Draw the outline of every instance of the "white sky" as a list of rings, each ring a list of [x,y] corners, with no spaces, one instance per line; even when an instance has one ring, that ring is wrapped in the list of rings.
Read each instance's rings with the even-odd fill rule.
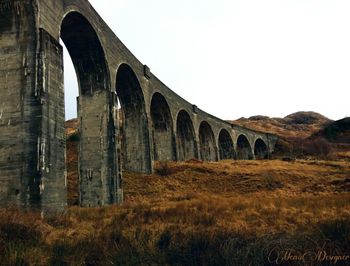
[[[122,41],[143,64],[147,64],[155,75],[179,95],[200,108],[223,119],[236,119],[243,116],[263,115],[282,117],[297,111],[316,111],[332,119],[339,119],[350,115],[350,0],[179,0],[175,1],[155,0],[89,0],[104,20]],[[68,119],[76,116],[76,97],[78,93],[73,67],[69,65],[70,57],[65,55],[66,113]]]

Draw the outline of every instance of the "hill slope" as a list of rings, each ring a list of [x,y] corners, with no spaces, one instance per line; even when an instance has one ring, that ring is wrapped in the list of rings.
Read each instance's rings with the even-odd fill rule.
[[[348,117],[331,123],[324,128],[317,132],[312,136],[316,137],[322,137],[333,143],[349,143],[350,145],[350,117]]]
[[[333,121],[324,116],[320,114],[313,112],[297,112],[287,116],[283,118],[272,118],[265,116],[253,116],[249,118],[241,118],[230,122],[234,124],[257,130],[271,133],[276,134],[281,137],[288,138],[306,138],[318,131]]]

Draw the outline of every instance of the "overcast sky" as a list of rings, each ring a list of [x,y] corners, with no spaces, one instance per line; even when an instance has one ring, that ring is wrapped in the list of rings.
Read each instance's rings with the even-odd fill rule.
[[[316,111],[332,119],[340,119],[350,115],[350,0],[180,0],[175,1],[155,0],[89,0],[104,20],[122,41],[143,64],[147,64],[155,75],[179,95],[200,108],[223,119],[236,119],[243,116],[262,115],[282,117],[297,111]],[[75,74],[70,62],[69,56],[65,54],[66,118],[76,117],[75,97],[78,95]]]

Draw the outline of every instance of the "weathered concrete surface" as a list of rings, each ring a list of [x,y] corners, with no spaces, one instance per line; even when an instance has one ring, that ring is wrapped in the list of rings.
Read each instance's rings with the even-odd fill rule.
[[[35,160],[31,159],[36,156],[37,133],[31,130],[37,130],[39,124],[33,127],[29,123],[31,115],[38,115],[40,110],[36,103],[36,99],[34,95],[33,85],[35,80],[35,75],[27,71],[34,69],[35,61],[33,55],[33,50],[35,47],[34,12],[29,3],[16,3],[0,1],[0,86],[1,90],[0,105],[0,199],[2,203],[12,203],[25,206],[39,196],[39,190],[33,191],[26,191],[30,186],[29,182],[38,184],[38,180],[24,178],[23,174],[24,172],[33,177],[37,175],[37,167],[31,167]]]
[[[177,151],[177,157],[179,161],[189,160],[193,158],[198,158],[198,152],[197,145],[193,123],[189,115],[185,110],[181,110],[177,115],[175,132],[176,136],[176,144],[175,148]]]
[[[14,204],[24,207],[63,209],[66,204],[64,161],[65,132],[63,127],[55,127],[52,122],[54,119],[64,124],[64,116],[59,107],[63,105],[63,92],[62,49],[50,36],[46,35],[36,27],[36,6],[30,1],[0,1],[0,113],[0,202],[5,205]],[[56,73],[56,77],[47,76],[51,73]],[[60,149],[64,152],[55,153],[55,149]]]
[[[79,86],[78,112],[80,137],[79,158],[80,202],[81,206],[98,206],[122,201],[122,163],[124,169],[144,173],[152,172],[153,160],[186,160],[197,158],[204,160],[269,158],[277,139],[272,135],[235,126],[208,114],[176,94],[155,77],[150,69],[139,61],[116,36],[86,0],[0,0],[0,197],[0,202],[32,207],[62,209],[66,206],[65,171],[64,99],[62,47],[59,42],[61,37],[69,52],[76,70]],[[116,109],[118,98],[121,104],[122,110],[119,120]],[[118,129],[120,118],[122,122],[122,130]]]
[[[123,110],[122,114],[123,128],[123,135],[122,139],[124,140],[123,149],[123,160],[125,169],[137,172],[144,172],[146,173],[151,171],[151,154],[149,128],[150,130],[149,121],[149,116],[146,111],[146,106],[141,85],[137,77],[130,66],[126,64],[121,64],[118,68],[115,89]]]
[[[206,121],[202,121],[199,128],[199,132],[200,152],[200,159],[204,161],[217,161],[218,159],[217,154],[218,156],[214,134],[211,127]]]
[[[39,133],[38,144],[39,150],[38,155],[39,163],[41,204],[47,209],[58,204],[62,208],[66,203],[66,187],[65,164],[65,128],[61,126],[65,124],[64,101],[63,68],[63,50],[60,44],[43,30],[39,30],[40,41],[39,50],[40,48],[39,63],[39,70],[37,76],[37,87],[41,110],[41,125]]]
[[[236,158],[236,154],[235,154],[233,141],[231,136],[228,130],[224,129],[222,129],[219,134],[218,141],[219,153],[219,157],[221,160],[230,159],[234,159]]]
[[[155,93],[152,97],[150,110],[151,114],[152,122],[152,136],[155,141],[153,142],[154,148],[154,160],[163,161],[172,160],[176,160],[176,145],[174,133],[173,128],[173,119],[170,112],[169,106],[166,101],[164,97],[159,93]]]

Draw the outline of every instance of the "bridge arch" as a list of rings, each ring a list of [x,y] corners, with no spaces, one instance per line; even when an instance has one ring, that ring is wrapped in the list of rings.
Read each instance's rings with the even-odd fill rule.
[[[121,108],[122,110],[120,119],[122,120],[120,132],[122,141],[122,157],[124,168],[130,171],[149,173],[151,170],[151,162],[149,142],[149,137],[147,113],[146,114],[144,95],[140,83],[136,75],[130,66],[124,63],[120,65],[117,71],[116,82],[116,90],[117,96],[121,104]]]
[[[203,161],[217,161],[217,149],[215,143],[215,139],[211,126],[206,121],[202,121],[199,128],[199,134],[200,152],[200,156]]]
[[[197,157],[196,145],[195,138],[195,134],[193,124],[191,119],[189,115],[186,110],[180,110],[177,116],[176,123],[176,132],[177,152],[178,156],[177,157],[179,161],[183,161],[192,159]]]
[[[170,110],[169,106],[164,96],[158,92],[153,94],[151,102],[150,111],[152,122],[152,129],[154,152],[154,160],[166,161],[167,160],[175,160],[176,154],[176,145],[174,139],[173,125],[173,121]]]
[[[113,124],[109,123],[110,119],[110,114],[108,110],[110,103],[109,99],[111,83],[105,53],[100,40],[94,28],[87,18],[77,11],[71,11],[66,13],[61,22],[60,33],[60,37],[67,49],[75,69],[79,90],[78,104],[79,138],[78,158],[80,187],[74,189],[79,190],[79,203],[83,206],[97,206],[116,202],[115,192],[117,188],[113,185],[116,177],[115,153],[113,149]],[[45,70],[48,66],[47,75],[43,77],[43,81],[52,84],[58,81],[57,71],[51,68],[57,62],[54,55],[56,48],[47,46],[55,42],[43,31],[41,33],[41,47],[47,54],[50,53],[50,58],[45,57],[47,67],[42,68]],[[45,108],[49,109],[47,112],[51,118],[56,120],[55,123],[62,123],[59,120],[60,115],[53,115],[52,110],[60,110],[57,104],[64,106],[64,92],[60,95],[52,90],[48,91],[48,100]],[[54,147],[56,141],[50,140],[51,151],[57,151]],[[106,191],[106,193],[101,194],[101,191]]]
[[[109,73],[103,48],[95,30],[88,20],[82,15],[75,11],[73,11],[66,14],[62,20],[61,27],[60,36],[66,47],[69,53],[75,68],[78,80],[79,90],[79,95],[93,95],[95,91],[109,89],[110,83]]]
[[[246,136],[242,134],[237,138],[237,159],[242,160],[249,160],[253,159],[253,155],[251,146]]]
[[[260,138],[259,138],[255,141],[254,148],[254,154],[256,159],[267,159],[268,157],[268,151],[266,143]]]
[[[219,134],[218,140],[219,150],[220,160],[230,159],[234,159],[235,157],[234,146],[231,135],[229,133],[226,129],[222,129]]]

